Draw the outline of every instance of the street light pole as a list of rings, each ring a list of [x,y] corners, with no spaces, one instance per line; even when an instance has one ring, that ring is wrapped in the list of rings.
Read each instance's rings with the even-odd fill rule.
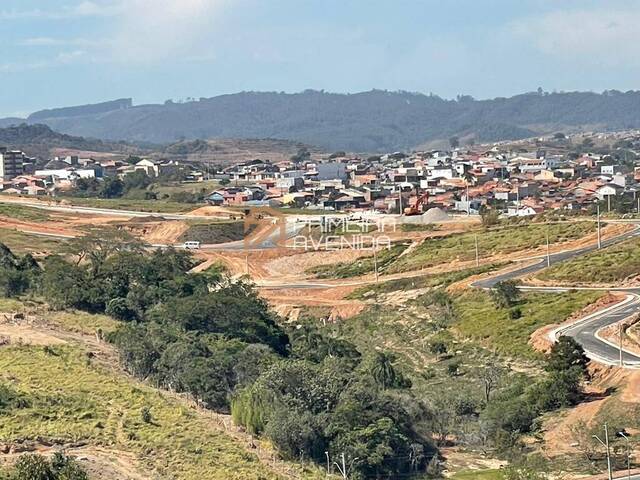
[[[547,260],[547,267],[550,267],[550,248],[549,233],[548,226],[547,224],[546,235],[546,250],[547,256],[546,254]]]
[[[475,241],[475,251],[476,263],[476,267],[479,267],[480,264],[479,259],[479,255],[478,238],[477,233],[474,237]]]
[[[601,249],[601,229],[600,214],[600,210],[599,201],[597,204],[597,245],[598,249]]]
[[[605,438],[604,443],[596,434],[592,436],[601,443],[605,447],[606,451],[607,460],[608,480],[613,480],[612,471],[610,452],[608,434],[608,427],[606,423],[604,424]]]
[[[626,442],[627,448],[627,468],[628,472],[627,479],[631,480],[631,472],[630,461],[631,455],[630,444],[628,436],[622,431],[621,430],[618,434],[618,435],[624,438]]]

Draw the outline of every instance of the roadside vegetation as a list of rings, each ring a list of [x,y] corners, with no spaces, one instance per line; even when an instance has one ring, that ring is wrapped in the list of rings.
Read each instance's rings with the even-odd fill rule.
[[[351,262],[345,262],[329,265],[322,265],[308,269],[307,273],[311,274],[319,278],[347,278],[369,274],[374,272],[376,260],[373,255],[359,258]],[[377,265],[379,273],[384,273],[399,257],[409,246],[405,244],[397,244],[388,249],[382,249],[377,255]]]
[[[31,207],[28,207],[17,204],[0,204],[0,216],[9,217],[17,220],[33,222],[46,222],[51,220],[51,216],[46,211]]]
[[[596,231],[593,222],[577,222],[575,223],[538,224],[529,224],[491,229],[476,233],[472,232],[451,235],[443,237],[435,237],[426,239],[408,255],[404,256],[389,266],[387,273],[404,272],[433,266],[456,261],[470,261],[475,259],[475,240],[477,236],[479,254],[481,258],[503,254],[509,254],[520,251],[540,247],[546,243],[547,231],[550,243],[559,243],[580,238]]]
[[[540,327],[561,322],[573,314],[601,298],[604,292],[584,291],[573,291],[561,293],[523,293],[512,300],[501,304],[499,309],[495,304],[502,301],[492,298],[491,294],[481,290],[468,290],[452,299],[458,319],[454,327],[463,337],[471,338],[499,354],[515,358],[536,359],[542,356],[529,345],[530,336]]]
[[[378,256],[378,271],[382,274],[389,274],[413,271],[453,262],[473,261],[475,257],[476,237],[478,244],[478,253],[481,259],[536,248],[546,244],[547,233],[551,243],[559,243],[578,239],[596,231],[594,222],[576,222],[574,223],[531,223],[488,228],[477,232],[458,233],[440,237],[427,238],[408,254],[401,254],[409,245],[397,244],[390,250],[381,250]],[[374,273],[374,256],[370,255],[358,259],[352,262],[318,266],[310,269],[306,272],[320,278],[346,278]]]
[[[366,285],[358,288],[351,293],[347,298],[352,299],[364,299],[372,297],[375,294],[385,294],[399,291],[420,289],[424,288],[447,287],[452,284],[474,275],[478,275],[493,271],[505,266],[509,263],[495,263],[467,269],[442,273],[407,277],[390,280],[382,280],[376,284]]]
[[[640,275],[640,239],[634,238],[624,242],[589,253],[552,266],[544,270],[537,276],[540,280],[573,284],[600,283],[604,284],[617,283]]]

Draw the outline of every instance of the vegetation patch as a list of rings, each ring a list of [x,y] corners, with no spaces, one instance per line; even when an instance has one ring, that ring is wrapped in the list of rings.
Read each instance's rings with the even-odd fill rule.
[[[471,232],[427,239],[423,242],[408,255],[399,258],[387,269],[388,273],[402,272],[425,268],[455,261],[469,261],[475,259],[475,244],[477,237],[478,251],[481,257],[512,253],[519,251],[538,247],[546,243],[547,232],[551,243],[558,243],[577,239],[595,231],[595,225],[591,222],[577,222],[575,223],[540,224],[521,225],[512,227],[493,229],[475,233]]]
[[[0,377],[4,383],[11,386],[26,402],[19,408],[14,408],[9,415],[3,415],[0,424],[0,440],[5,442],[46,439],[67,442],[87,441],[94,445],[115,446],[119,449],[136,453],[147,468],[165,478],[188,479],[199,478],[224,479],[230,478],[239,479],[277,478],[252,455],[248,453],[231,438],[217,431],[192,410],[146,386],[133,383],[124,376],[117,375],[93,364],[82,349],[68,346],[40,348],[23,346],[0,348]],[[142,411],[150,411],[150,421],[145,420]]]
[[[41,252],[54,253],[60,251],[66,242],[66,240],[52,237],[21,232],[21,231],[3,228],[0,228],[0,243],[4,244],[17,253],[28,253]]]
[[[193,241],[198,241],[204,244],[215,244],[224,243],[242,240],[245,236],[244,226],[244,222],[224,222],[212,223],[209,222],[205,223],[193,223],[189,228],[179,239],[180,242]]]
[[[347,278],[365,275],[374,272],[376,261],[376,257],[372,256],[361,257],[352,262],[342,262],[330,265],[322,265],[310,268],[306,272],[314,275],[318,278]],[[377,260],[378,272],[382,273],[386,271],[388,266],[392,264],[409,246],[405,244],[397,244],[388,249],[381,250],[377,255]]]
[[[44,211],[36,208],[19,205],[9,204],[0,204],[0,216],[10,217],[19,220],[34,222],[45,222],[51,219],[50,215]]]
[[[543,326],[562,322],[573,313],[598,300],[603,294],[602,292],[586,291],[574,291],[559,293],[524,293],[510,306],[498,306],[490,293],[479,290],[471,290],[453,298],[457,319],[455,329],[463,336],[479,341],[488,348],[494,349],[497,353],[514,357],[529,359],[536,359],[542,356],[528,344],[532,332]]]
[[[381,281],[380,283],[357,288],[346,298],[353,299],[363,299],[369,297],[375,293],[381,294],[407,290],[438,287],[445,287],[471,276],[494,271],[508,264],[506,263],[495,263],[473,268],[443,273],[401,278],[392,280]]]
[[[640,275],[640,239],[634,238],[621,243],[591,252],[583,256],[579,256],[552,266],[546,269],[537,276],[540,280],[571,283],[614,283]]]
[[[59,311],[47,313],[46,320],[54,325],[58,325],[64,329],[70,331],[90,335],[100,332],[104,334],[108,334],[116,330],[122,323],[106,315],[89,313],[80,311]]]

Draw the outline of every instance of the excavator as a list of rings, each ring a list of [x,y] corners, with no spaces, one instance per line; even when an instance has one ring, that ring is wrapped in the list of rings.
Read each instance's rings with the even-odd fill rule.
[[[423,213],[421,209],[422,205],[428,204],[429,198],[429,193],[427,192],[419,196],[415,204],[411,206],[404,209],[404,216],[410,216],[419,215]]]

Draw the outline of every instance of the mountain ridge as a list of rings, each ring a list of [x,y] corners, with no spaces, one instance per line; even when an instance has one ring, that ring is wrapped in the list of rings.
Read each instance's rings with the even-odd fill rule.
[[[445,142],[453,136],[481,141],[513,140],[558,131],[569,132],[596,129],[606,130],[640,128],[640,91],[622,92],[611,90],[599,94],[591,92],[547,93],[541,91],[478,101],[468,96],[459,96],[454,100],[418,93],[377,90],[348,94],[307,90],[299,93],[243,92],[179,103],[168,101],[163,104],[133,105],[131,99],[120,99],[111,102],[35,112],[27,121],[45,124],[57,131],[73,135],[110,141],[119,140],[165,144],[183,140],[233,138],[276,138],[320,146],[329,150],[344,150],[366,152],[379,152],[408,149],[431,142]]]

